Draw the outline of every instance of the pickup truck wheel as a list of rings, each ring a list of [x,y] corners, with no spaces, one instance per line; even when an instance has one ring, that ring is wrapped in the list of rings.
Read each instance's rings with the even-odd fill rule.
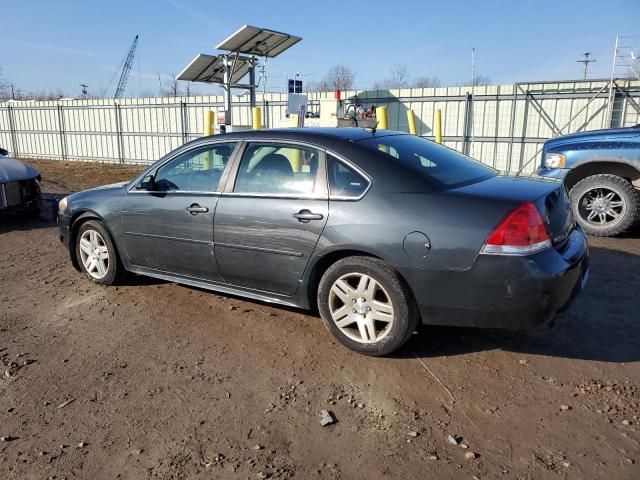
[[[630,182],[619,176],[607,174],[598,174],[586,178],[577,183],[571,190],[570,195],[572,208],[577,221],[588,235],[606,237],[618,235],[628,230],[640,216],[640,195]]]

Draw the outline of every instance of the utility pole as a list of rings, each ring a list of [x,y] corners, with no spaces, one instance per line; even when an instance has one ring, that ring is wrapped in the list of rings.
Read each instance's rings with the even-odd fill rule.
[[[580,60],[575,61],[578,63],[583,63],[584,65],[584,74],[583,79],[585,80],[587,79],[588,67],[589,63],[595,62],[598,61],[592,58],[591,59],[592,52],[586,52],[582,54],[583,56],[584,57]]]
[[[471,57],[471,86],[474,86],[475,82],[475,48],[472,48]]]

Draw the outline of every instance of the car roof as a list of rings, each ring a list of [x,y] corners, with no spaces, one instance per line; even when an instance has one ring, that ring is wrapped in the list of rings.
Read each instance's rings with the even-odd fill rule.
[[[379,130],[368,128],[346,127],[339,128],[319,127],[303,127],[301,128],[277,128],[271,129],[251,130],[226,134],[222,134],[211,136],[220,139],[245,139],[249,140],[254,139],[276,139],[306,141],[315,143],[330,140],[343,140],[355,142],[372,138],[394,135],[405,135],[407,133],[389,130]]]

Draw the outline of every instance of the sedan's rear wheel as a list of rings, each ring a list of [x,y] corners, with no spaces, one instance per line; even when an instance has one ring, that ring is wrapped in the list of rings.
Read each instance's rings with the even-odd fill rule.
[[[122,268],[119,263],[118,256],[110,236],[102,224],[97,221],[89,221],[81,225],[76,238],[76,255],[80,266],[83,272],[88,279],[96,283],[103,285],[109,285],[114,284]]]
[[[411,293],[396,272],[381,260],[368,257],[348,257],[337,262],[330,267],[321,278],[318,290],[318,305],[321,316],[326,326],[339,341],[350,349],[369,355],[377,356],[391,353],[406,342],[416,327],[418,318]]]

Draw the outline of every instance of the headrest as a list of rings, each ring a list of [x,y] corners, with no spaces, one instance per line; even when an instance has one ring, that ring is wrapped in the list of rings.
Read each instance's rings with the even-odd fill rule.
[[[294,176],[293,170],[289,161],[285,156],[281,154],[272,153],[267,155],[254,167],[253,172],[256,173],[260,172],[276,173],[287,176]]]

